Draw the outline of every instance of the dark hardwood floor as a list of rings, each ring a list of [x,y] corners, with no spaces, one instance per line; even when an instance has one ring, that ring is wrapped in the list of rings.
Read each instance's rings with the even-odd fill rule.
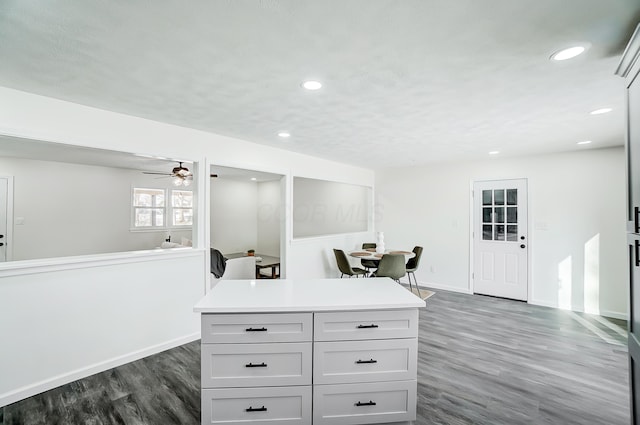
[[[625,322],[530,305],[515,301],[437,291],[420,314],[420,345],[418,375],[418,424],[462,425],[466,424],[507,425],[527,424],[590,425],[629,425],[629,411]],[[199,385],[200,349],[197,341],[63,386],[0,409],[0,424],[50,425],[57,424],[92,424],[163,425],[200,423],[200,394]]]

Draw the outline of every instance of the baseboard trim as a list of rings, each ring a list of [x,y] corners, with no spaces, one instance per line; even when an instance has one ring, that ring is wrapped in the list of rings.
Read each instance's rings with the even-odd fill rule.
[[[628,321],[628,315],[620,312],[606,311],[601,310],[600,313],[601,316],[617,319],[624,320]]]
[[[600,310],[599,316],[623,320],[628,320],[628,315],[624,313],[604,310]],[[547,307],[552,308],[559,309],[559,306],[555,303],[548,302],[539,300],[530,300],[529,304]],[[572,311],[577,312],[584,313],[584,310],[580,309],[572,309],[566,311]]]
[[[433,289],[437,289],[467,294],[473,293],[467,288],[452,287],[452,286],[441,284],[429,282],[418,282],[418,286],[421,288],[428,289],[432,288]],[[409,285],[408,280],[401,280],[399,281],[403,284]]]
[[[0,407],[2,407],[60,386],[127,363],[135,361],[140,359],[196,340],[200,338],[200,332],[198,332],[129,353],[62,374],[17,389],[0,395]]]

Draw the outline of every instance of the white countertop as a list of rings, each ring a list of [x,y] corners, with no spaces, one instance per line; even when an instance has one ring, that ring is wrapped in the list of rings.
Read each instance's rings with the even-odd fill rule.
[[[238,313],[326,311],[395,309],[424,307],[427,303],[389,278],[346,278],[344,279],[287,279],[265,280],[222,280],[195,305],[194,311],[204,313]]]

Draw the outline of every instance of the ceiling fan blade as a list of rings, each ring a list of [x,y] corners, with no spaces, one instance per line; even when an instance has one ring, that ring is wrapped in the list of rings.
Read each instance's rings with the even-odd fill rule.
[[[171,174],[169,173],[152,172],[144,172],[144,171],[141,173],[145,174],[156,175],[171,176]]]

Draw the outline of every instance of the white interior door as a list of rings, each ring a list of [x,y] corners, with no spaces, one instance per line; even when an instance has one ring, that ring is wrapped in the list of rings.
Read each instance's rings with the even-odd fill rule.
[[[0,177],[0,262],[4,262],[7,261],[7,244],[8,236],[7,232],[8,228],[9,204],[8,194],[9,184],[9,179],[4,177]]]
[[[474,183],[474,220],[473,243],[474,252],[473,283],[474,293],[527,301],[528,291],[528,262],[527,183],[526,179],[515,179],[513,180],[483,181]]]

